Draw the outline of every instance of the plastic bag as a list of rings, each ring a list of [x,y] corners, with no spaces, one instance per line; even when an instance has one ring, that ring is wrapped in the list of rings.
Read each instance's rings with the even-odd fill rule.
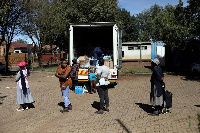
[[[105,81],[106,83],[105,78],[101,78],[99,81],[100,86],[101,85],[105,85]]]

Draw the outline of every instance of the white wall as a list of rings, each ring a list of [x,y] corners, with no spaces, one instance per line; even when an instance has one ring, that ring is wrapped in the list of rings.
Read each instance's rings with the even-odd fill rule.
[[[157,46],[157,57],[159,58],[160,62],[161,67],[162,66],[165,66],[165,47],[163,46]]]
[[[129,50],[128,47],[133,46],[131,45],[129,46],[122,46],[122,51],[124,51],[124,57],[122,58],[123,60],[136,59],[140,59],[140,49],[137,48],[137,46],[140,46],[138,45],[134,46],[134,50]],[[142,59],[151,59],[151,45],[141,45],[143,47],[141,51]],[[144,49],[145,46],[146,46],[147,49]]]

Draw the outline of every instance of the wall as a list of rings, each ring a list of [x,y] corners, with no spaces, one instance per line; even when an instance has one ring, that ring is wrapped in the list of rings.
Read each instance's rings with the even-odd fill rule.
[[[26,60],[26,62],[28,62],[27,58],[28,60],[28,54],[12,54],[8,56],[8,62],[9,66],[17,66],[18,63]],[[5,62],[5,57],[4,56],[0,56],[0,62],[6,63]],[[34,63],[34,57],[32,57],[32,62],[30,63]]]
[[[132,60],[137,59],[135,60],[139,59],[137,60],[144,59],[149,59],[150,61],[151,57],[151,45],[141,45],[141,51],[140,49],[140,45],[135,45],[133,49],[131,50],[130,51],[128,47],[131,47],[129,46],[122,46],[122,51],[124,51],[124,58],[123,56],[122,60]],[[143,48],[145,47],[148,49]]]
[[[56,61],[57,59],[60,60],[60,54],[53,54],[55,55],[49,54],[42,54],[41,61],[42,62],[46,62],[51,61],[51,57],[52,57],[52,61]],[[61,54],[61,58],[63,58],[63,54]]]

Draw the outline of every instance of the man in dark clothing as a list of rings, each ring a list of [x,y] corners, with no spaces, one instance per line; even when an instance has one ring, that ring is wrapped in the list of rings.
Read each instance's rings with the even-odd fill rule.
[[[102,56],[103,54],[103,52],[100,47],[96,47],[94,50],[94,62],[93,63],[96,67],[96,63],[98,59],[99,60]]]

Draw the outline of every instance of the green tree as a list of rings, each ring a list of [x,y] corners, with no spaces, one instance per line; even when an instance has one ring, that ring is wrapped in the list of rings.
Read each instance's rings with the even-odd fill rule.
[[[192,25],[193,30],[192,32],[194,36],[195,41],[196,40],[200,40],[200,1],[198,0],[188,0],[188,6],[186,7],[187,11],[188,22],[189,21],[194,23],[190,24],[191,27]]]
[[[118,14],[119,18],[118,18],[117,22],[122,29],[123,31],[122,38],[123,42],[137,41],[138,39],[139,32],[138,31],[137,26],[137,22],[135,17],[130,15],[130,12],[126,11],[125,9],[121,9],[120,13]]]
[[[140,12],[137,16],[137,18],[139,29],[139,41],[150,41],[151,39],[155,40],[157,37],[156,33],[158,32],[158,28],[160,27],[156,27],[156,25],[154,21],[154,20],[157,16],[159,14],[163,11],[163,7],[159,6],[155,4],[154,6],[150,7],[150,9],[146,10],[144,10],[141,14]]]
[[[19,33],[18,29],[19,19],[21,14],[23,10],[23,6],[20,5],[23,5],[23,1],[19,0],[14,0],[16,1],[10,0],[3,0],[1,3],[0,12],[2,13],[0,17],[1,21],[0,26],[0,33],[4,36],[6,41],[7,41],[6,48],[6,53],[5,57],[6,65],[6,72],[8,72],[8,56],[11,43],[13,39],[13,36]]]

